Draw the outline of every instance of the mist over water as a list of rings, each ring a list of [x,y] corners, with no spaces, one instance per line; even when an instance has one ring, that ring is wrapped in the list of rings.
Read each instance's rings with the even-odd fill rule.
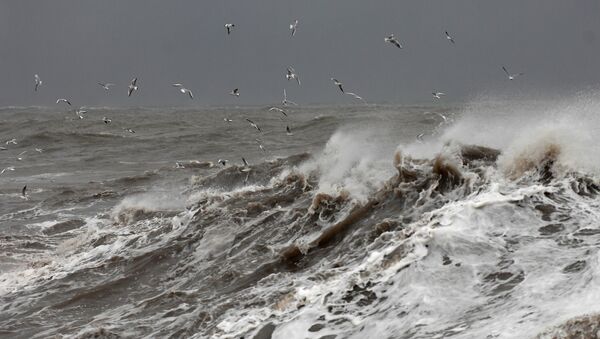
[[[586,328],[600,309],[598,197],[599,150],[595,140],[600,102],[593,93],[548,100],[513,101],[486,97],[461,106],[319,106],[290,108],[288,119],[260,107],[193,109],[141,109],[91,108],[87,118],[80,121],[73,113],[45,108],[8,108],[0,110],[0,136],[19,141],[0,153],[2,167],[16,168],[0,175],[0,247],[0,336],[15,338],[60,336],[82,338],[190,337],[195,338],[520,338],[551,337],[564,322],[575,321],[575,328]],[[260,134],[243,119],[250,118],[262,127]],[[29,186],[29,200],[20,198],[23,185]],[[103,116],[112,118],[110,126],[101,122]],[[217,159],[229,159],[227,166],[218,165]],[[294,135],[286,135],[285,126],[290,125]],[[240,158],[249,160],[249,172]]]

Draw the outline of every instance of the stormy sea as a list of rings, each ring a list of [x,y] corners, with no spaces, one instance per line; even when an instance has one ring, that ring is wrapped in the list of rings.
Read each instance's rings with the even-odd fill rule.
[[[267,107],[161,108],[123,108],[89,107],[84,117],[58,107],[8,107],[0,110],[0,286],[0,338],[317,338],[594,338],[600,332],[600,182],[600,98],[590,94],[561,99],[520,101],[483,99],[460,105],[374,105],[285,107],[286,116]]]

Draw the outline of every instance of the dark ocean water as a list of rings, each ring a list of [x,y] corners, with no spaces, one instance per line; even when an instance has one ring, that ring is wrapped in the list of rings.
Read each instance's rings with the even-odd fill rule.
[[[89,108],[83,120],[72,112],[46,108],[7,108],[0,110],[0,169],[0,220],[0,337],[155,338],[531,338],[572,318],[600,310],[599,251],[600,235],[596,147],[592,145],[597,125],[595,102],[577,100],[543,107],[538,104],[490,103],[458,107],[385,105],[288,107],[286,117],[265,107],[190,109],[154,108]],[[262,133],[251,127],[245,118],[258,123]]]

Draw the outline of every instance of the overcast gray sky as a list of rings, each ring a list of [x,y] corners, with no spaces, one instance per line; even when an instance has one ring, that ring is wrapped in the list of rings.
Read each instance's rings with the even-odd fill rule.
[[[595,87],[600,76],[600,6],[598,0],[424,0],[420,1],[314,0],[218,0],[213,1],[183,0],[59,0],[47,1],[20,0],[0,2],[0,105],[50,105],[59,97],[71,98],[75,105],[116,106],[268,104],[280,101],[284,87],[291,99],[303,103],[351,103],[351,99],[338,91],[328,78],[334,76],[343,82],[347,91],[357,92],[371,102],[418,103],[431,101],[431,92],[435,90],[448,92],[447,100],[461,101],[486,93],[542,93]],[[191,101],[169,85],[179,81],[195,92],[195,100]],[[285,68],[291,64],[300,75],[302,86],[285,80]],[[514,72],[526,72],[525,76],[511,83],[502,76],[502,64]],[[125,87],[133,76],[138,76],[140,90],[129,99]],[[393,32],[406,46],[400,51],[382,39]],[[37,72],[45,82],[39,92],[33,93],[33,76]],[[295,18],[300,21],[296,36],[291,39],[288,26]],[[96,81],[112,82],[119,84],[106,94]],[[227,37],[224,23],[236,23],[236,30]],[[227,94],[235,87],[240,87],[241,97],[237,99]],[[456,38],[453,46],[444,38],[445,29]]]

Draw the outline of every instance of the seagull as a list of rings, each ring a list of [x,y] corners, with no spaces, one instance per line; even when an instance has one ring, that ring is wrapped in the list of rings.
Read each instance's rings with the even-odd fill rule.
[[[249,124],[260,132],[262,132],[259,126],[251,120],[250,119],[246,119],[246,120]]]
[[[0,147],[0,150],[7,150],[7,148],[5,147]]]
[[[129,128],[124,128],[122,129],[130,133],[134,134],[135,132],[133,129]]]
[[[186,168],[179,162],[176,162],[175,168],[180,169]]]
[[[22,192],[22,198],[26,200],[28,200],[29,196],[28,198],[27,189],[27,185],[25,185],[22,189],[21,194]]]
[[[345,93],[342,86],[342,83],[338,80],[334,78],[330,78],[334,83],[341,91],[343,93]]]
[[[109,124],[113,121],[112,120],[107,118],[108,117],[103,117],[103,122],[108,125]]]
[[[113,83],[106,83],[98,82],[99,85],[103,88],[108,91],[111,88],[109,87],[116,85]]]
[[[16,139],[14,138],[5,142],[6,145],[12,144],[16,145],[17,143]]]
[[[524,73],[522,73],[510,74],[506,68],[506,67],[503,66],[502,68],[503,70],[506,74],[509,80],[513,80],[517,78],[519,76],[524,75]]]
[[[223,119],[223,120],[228,123],[231,123],[233,120],[226,117]]]
[[[293,135],[289,126],[286,126],[286,134],[289,136]]]
[[[27,152],[28,151],[24,151],[20,153],[19,153],[17,157],[18,162],[19,161],[22,161],[23,159],[22,155],[26,154]]]
[[[192,91],[184,87],[183,86],[182,84],[178,83],[171,85],[180,89],[179,90],[182,94],[186,94],[191,98],[189,99],[193,99],[193,95]]]
[[[297,81],[298,85],[300,85],[300,81],[298,76],[296,72],[293,67],[291,67],[291,66],[287,68],[287,72],[286,77],[288,81],[292,79],[294,79]]]
[[[226,27],[227,33],[229,35],[235,26],[235,24],[228,23],[224,25],[225,29]]]
[[[276,111],[282,114],[287,117],[287,116],[286,112],[282,109],[277,107],[273,107],[269,108],[269,111]]]
[[[291,36],[292,38],[295,34],[297,29],[298,24],[298,20],[296,19],[293,23],[289,25],[289,29],[291,30]]]
[[[84,119],[83,114],[87,113],[87,111],[83,109],[85,107],[80,107],[79,109],[75,110],[75,114],[80,118],[78,119]]]
[[[441,113],[437,112],[434,113],[430,112],[425,112],[425,114],[436,114],[445,121],[443,122],[447,122],[447,117]]]
[[[403,47],[397,39],[398,38],[395,38],[394,34],[391,34],[391,35],[385,38],[384,41],[392,44],[401,49],[403,48]]]
[[[285,106],[287,106],[289,104],[296,105],[296,106],[298,105],[294,102],[287,100],[287,94],[285,88],[283,91],[284,97],[282,101],[282,105]]]
[[[243,167],[239,170],[242,172],[249,172],[251,169],[248,163],[244,157],[242,157]]]
[[[34,76],[35,84],[34,91],[37,91],[39,86],[43,85],[42,84],[42,81],[39,76],[40,75],[36,74]]]
[[[35,148],[35,151],[39,153],[43,153],[41,152],[45,151],[41,148]]]
[[[433,97],[437,99],[441,99],[441,97],[446,95],[445,93],[441,92],[432,92]]]
[[[452,36],[446,31],[445,30],[446,39],[450,41],[453,44],[455,44],[455,42]]]
[[[239,90],[240,89],[236,88],[229,93],[229,94],[234,96],[239,97],[240,95]]]
[[[257,139],[254,140],[256,141],[258,145],[260,150],[264,152],[266,152],[266,151],[262,144],[261,140]]]
[[[356,94],[351,92],[346,92],[348,93],[344,93],[351,96],[358,100],[360,100],[364,103],[366,103],[366,102],[363,98]]]
[[[128,96],[130,97],[134,91],[136,91],[138,89],[137,82],[137,77],[135,77],[131,82],[129,86],[128,87]]]
[[[223,159],[219,159],[218,162],[220,164],[224,167],[225,167],[228,161],[229,160]]]
[[[63,102],[69,105],[69,106],[73,106],[72,105],[69,100],[63,98],[59,98],[58,100],[57,98],[56,104],[58,104],[62,102]]]
[[[424,141],[423,140],[423,136],[424,138],[425,133],[421,133],[417,135],[416,139],[420,142]]]
[[[0,175],[6,172],[7,171],[13,171],[16,169],[12,166],[8,167],[7,167],[3,169],[0,171]]]

